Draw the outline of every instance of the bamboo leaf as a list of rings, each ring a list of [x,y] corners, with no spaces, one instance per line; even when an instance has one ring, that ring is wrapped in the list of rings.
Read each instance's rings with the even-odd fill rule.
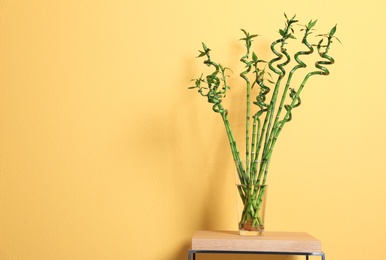
[[[268,82],[272,84],[276,83],[275,82],[269,79],[267,79]]]
[[[337,27],[336,29],[337,25],[335,25],[331,30],[329,34],[331,36],[333,36],[335,34]]]
[[[317,21],[317,20],[314,21],[310,20],[308,27],[310,29],[316,25]]]
[[[197,58],[205,56],[207,54],[205,52],[199,51],[200,53],[197,57]]]
[[[258,62],[258,58],[255,52],[253,52],[252,55],[252,59],[254,62]]]
[[[338,42],[342,44],[342,43],[337,37],[333,37],[337,40],[338,40]]]
[[[202,45],[205,52],[209,51],[210,49],[209,50],[203,41],[202,44]]]

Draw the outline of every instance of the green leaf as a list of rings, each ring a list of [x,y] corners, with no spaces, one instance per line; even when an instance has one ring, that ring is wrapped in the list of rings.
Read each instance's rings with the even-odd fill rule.
[[[317,21],[318,20],[313,21],[311,20],[308,25],[309,30],[310,29],[316,25]]]
[[[268,82],[272,84],[274,84],[274,81],[273,81],[269,79],[267,79]]]
[[[243,31],[243,33],[247,36],[248,36],[248,32],[247,34],[246,30],[242,29],[239,30]]]
[[[338,40],[338,42],[342,44],[342,43],[337,37],[333,37],[337,40]]]
[[[329,34],[331,36],[333,36],[335,34],[337,27],[336,29],[337,25],[335,25],[331,30]]]
[[[202,42],[202,45],[205,52],[211,51],[210,50],[210,49],[206,47],[208,46],[204,45],[206,44]]]
[[[253,52],[252,55],[252,59],[254,62],[258,62],[258,58],[255,52]]]
[[[207,54],[205,52],[199,51],[200,53],[197,57],[197,58],[205,56]]]
[[[280,29],[279,32],[282,37],[286,36],[285,35],[285,34],[284,30]]]

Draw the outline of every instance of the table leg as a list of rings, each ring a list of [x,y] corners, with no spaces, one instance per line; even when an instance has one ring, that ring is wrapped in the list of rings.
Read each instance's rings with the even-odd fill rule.
[[[196,258],[196,253],[194,252],[189,251],[188,254],[188,260],[195,260]]]

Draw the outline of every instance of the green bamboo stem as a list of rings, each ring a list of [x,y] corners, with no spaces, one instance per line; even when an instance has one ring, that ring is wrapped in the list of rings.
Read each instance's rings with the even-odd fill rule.
[[[286,15],[287,20],[286,25],[284,29],[280,30],[281,38],[273,42],[270,47],[272,51],[277,57],[271,60],[268,64],[270,69],[278,76],[273,93],[270,104],[267,111],[264,123],[262,130],[262,134],[260,137],[260,147],[264,137],[264,145],[261,163],[259,173],[257,178],[256,183],[259,183],[262,175],[268,163],[270,158],[266,156],[266,152],[268,147],[268,143],[271,135],[273,126],[272,123],[276,106],[276,102],[281,82],[285,74],[284,66],[290,62],[290,57],[286,51],[284,47],[286,40],[293,37],[291,31],[293,33],[292,24],[298,22],[294,18],[288,19]],[[281,60],[285,55],[286,59],[282,64],[277,65],[278,69],[277,69],[272,65]],[[281,44],[280,48],[280,52],[275,49],[275,46],[280,43]]]
[[[259,137],[259,134],[261,130],[261,122],[258,116],[255,114],[253,118],[253,133],[252,135],[253,137],[251,149],[252,152],[251,157],[252,155],[251,166],[251,172],[252,174],[251,179],[253,183],[253,185],[255,185],[256,173],[258,165],[258,159],[255,154],[256,154],[256,148],[255,150],[256,143]]]
[[[278,74],[278,78],[274,88],[273,94],[265,116],[265,119],[262,128],[258,143],[258,149],[257,154],[259,154],[262,146],[263,148],[259,172],[257,178],[255,182],[260,184],[262,174],[264,171],[268,159],[265,155],[269,138],[270,131],[271,127],[277,98],[281,81],[285,73],[283,70],[283,66],[278,66],[280,70],[275,69],[272,64],[277,61],[282,60],[283,54],[277,51],[274,47],[279,43],[283,42],[283,38],[271,43],[271,49],[273,53],[277,56],[276,58],[271,60],[268,64],[269,68],[275,73]],[[264,140],[264,145],[262,144]],[[285,62],[281,64],[285,64]]]
[[[284,118],[280,124],[275,135],[275,139],[270,148],[270,154],[272,154],[273,149],[279,135],[283,128],[284,124],[290,121],[292,117],[291,110],[301,104],[299,103],[300,95],[310,77],[316,75],[329,75],[329,70],[325,67],[321,65],[331,65],[335,62],[333,58],[327,54],[328,53],[333,35],[336,30],[335,26],[330,32],[327,38],[327,44],[325,47],[325,51],[322,50],[322,45],[323,39],[319,42],[317,46],[318,52],[320,57],[324,59],[315,63],[315,67],[320,70],[310,72],[306,75],[298,89],[293,96],[292,101],[290,105],[286,106],[287,112]]]
[[[273,53],[278,57],[271,60],[268,65],[271,70],[278,75],[278,78],[274,90],[269,109],[270,113],[269,112],[269,117],[267,131],[265,134],[265,142],[263,154],[263,158],[265,153],[269,142],[272,135],[271,129],[274,129],[275,123],[272,124],[273,119],[276,106],[276,102],[281,82],[286,73],[284,68],[291,60],[289,55],[286,50],[285,46],[287,39],[294,38],[293,33],[292,25],[298,21],[293,18],[289,19],[285,16],[287,20],[285,28],[279,31],[282,37],[271,44],[271,49]],[[278,70],[272,65],[283,58],[284,55],[286,59],[283,63],[277,65]],[[275,49],[275,46],[280,43],[280,52]]]
[[[246,94],[247,98],[246,103],[246,142],[245,141],[246,149],[245,170],[248,177],[248,181],[251,179],[249,163],[249,155],[250,157],[249,150],[250,136],[249,132],[250,118],[250,101],[251,85],[249,80],[247,76],[245,75],[250,72],[251,68],[250,63],[249,65],[247,59],[249,55],[249,48],[247,43],[247,50],[246,55],[244,55],[241,59],[242,62],[246,64],[247,69],[239,75],[246,81],[246,87],[247,89]]]
[[[255,182],[256,173],[258,165],[259,151],[260,151],[261,143],[259,144],[260,135],[261,131],[261,123],[260,116],[265,112],[266,112],[269,105],[265,103],[266,97],[270,90],[271,89],[264,84],[264,78],[265,70],[260,70],[257,65],[258,63],[263,61],[259,60],[256,55],[256,61],[254,65],[255,69],[254,73],[256,74],[256,78],[253,85],[258,84],[260,87],[260,91],[254,103],[256,105],[259,107],[259,111],[256,112],[253,117],[253,132],[252,136],[253,136],[251,149],[252,153],[251,172],[254,174],[253,179]]]
[[[264,82],[265,69],[261,70],[257,67],[257,63],[262,61],[257,59],[256,55],[256,63],[254,64],[255,68],[256,78],[254,84],[258,84],[260,87],[260,91],[254,103],[256,105],[259,107],[259,111],[256,112],[253,117],[254,118],[253,125],[253,135],[254,137],[252,141],[253,160],[251,163],[251,167],[253,174],[253,179],[254,185],[258,185],[257,184],[256,174],[259,167],[258,163],[262,161],[259,160],[260,151],[265,130],[262,127],[260,116],[268,111],[269,105],[265,103],[266,95],[270,92],[270,88],[265,85]],[[263,122],[266,123],[267,121]]]
[[[297,63],[297,64],[290,72],[288,76],[287,81],[282,97],[276,117],[274,124],[275,126],[279,120],[282,109],[283,109],[284,103],[286,99],[289,87],[293,76],[296,70],[300,68],[306,68],[306,64],[298,57],[301,55],[309,55],[313,53],[313,48],[311,44],[307,41],[307,38],[310,34],[311,29],[316,25],[317,20],[313,21],[311,20],[308,24],[305,29],[305,32],[302,40],[302,44],[304,44],[308,49],[308,51],[301,51],[297,52],[294,56],[294,58]]]
[[[253,62],[249,61],[248,60],[250,54],[250,50],[252,43],[252,38],[256,37],[258,35],[251,35],[243,29],[241,29],[245,35],[245,37],[240,39],[245,41],[246,51],[245,55],[241,58],[241,62],[243,62],[246,66],[246,70],[240,73],[240,77],[241,77],[245,80],[246,84],[246,120],[246,143],[245,141],[246,148],[245,169],[248,181],[251,180],[253,174],[251,173],[250,168],[250,131],[249,133],[250,129],[249,130],[250,124],[250,118],[251,102],[250,98],[251,92],[251,84],[248,77],[247,78],[247,74],[251,71]]]
[[[279,70],[273,67],[273,63],[282,59],[283,55],[282,53],[277,51],[274,47],[283,41],[283,39],[280,39],[271,44],[271,48],[272,52],[278,57],[274,59],[273,59],[268,63],[269,67],[274,73],[278,74],[278,78],[276,82],[271,100],[266,116],[264,124],[263,131],[267,132],[263,132],[263,136],[259,137],[262,139],[265,134],[265,143],[264,147],[267,144],[268,140],[269,133],[271,128],[272,120],[276,103],[276,101],[281,81],[284,76],[283,74],[286,72],[282,71],[282,66],[280,70]]]
[[[313,53],[313,49],[311,45],[307,40],[308,35],[312,32],[309,32],[316,23],[316,20],[314,21],[311,20],[306,27],[302,42],[308,49],[308,51],[300,51],[295,54],[294,58],[297,64],[290,72],[287,78],[287,80],[282,96],[277,113],[276,114],[274,125],[267,146],[268,150],[266,151],[271,151],[265,156],[270,159],[273,150],[269,148],[275,143],[277,139],[277,132],[278,128],[284,123],[279,124],[280,117],[282,109],[283,109],[284,105],[292,78],[296,70],[302,68],[306,68],[306,64],[298,57],[301,55],[309,55]],[[264,176],[267,176],[268,168],[268,164],[263,170]],[[265,177],[263,183],[265,183]],[[283,53],[286,54],[286,52]]]
[[[290,60],[291,60],[289,55],[286,50],[287,49],[281,48],[282,53],[286,58],[285,62],[282,63],[277,66],[280,68],[281,74],[280,74],[276,84],[274,93],[271,102],[271,107],[272,105],[269,121],[268,127],[266,135],[266,143],[265,148],[263,154],[263,156],[267,158],[269,161],[269,158],[264,155],[264,153],[269,146],[270,142],[271,144],[273,134],[281,111],[282,104],[280,103],[278,110],[275,117],[274,115],[277,101],[279,88],[282,80],[287,72],[283,69],[285,65],[289,64]],[[288,88],[286,86],[285,88],[282,97],[285,97],[287,93]],[[281,102],[283,102],[283,98],[281,100]],[[274,116],[275,119],[273,122],[273,120]]]

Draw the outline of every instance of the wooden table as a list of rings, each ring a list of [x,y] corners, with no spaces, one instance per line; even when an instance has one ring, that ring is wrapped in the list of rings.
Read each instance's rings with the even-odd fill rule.
[[[304,255],[308,260],[310,256],[320,256],[322,260],[325,260],[325,255],[321,249],[321,241],[304,232],[273,232],[265,231],[263,235],[254,237],[250,236],[240,236],[238,231],[196,231],[193,236],[191,249],[189,251],[188,256],[188,260],[196,260],[196,254],[261,254],[284,255]]]

